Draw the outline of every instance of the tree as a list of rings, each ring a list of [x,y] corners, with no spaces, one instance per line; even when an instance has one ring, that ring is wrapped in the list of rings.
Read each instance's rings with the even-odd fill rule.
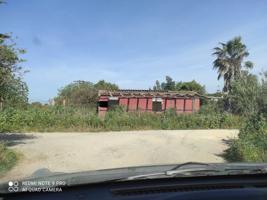
[[[166,76],[166,83],[162,83],[165,84],[161,87],[165,89],[163,90],[171,90],[169,91],[175,90],[175,81],[173,81],[173,80],[170,76]]]
[[[13,41],[10,35],[4,34],[0,34],[0,101],[3,102],[4,106],[15,106],[19,105],[26,104],[28,100],[27,95],[28,97],[28,89],[27,85],[22,78],[24,73],[23,68],[19,65],[26,60],[20,58],[20,55],[25,53],[25,50],[23,49],[16,48],[16,44]]]
[[[266,117],[267,115],[267,71],[266,71],[262,73],[261,89],[261,96],[260,94],[261,98],[260,103],[261,113],[262,111],[265,115]]]
[[[200,94],[205,94],[205,86],[203,86],[195,81],[196,80],[191,80],[193,81],[185,82],[177,82],[175,87],[177,91],[194,91],[199,93]]]
[[[245,71],[246,72],[242,72],[242,77],[239,79],[231,83],[231,89],[228,95],[226,96],[227,100],[226,102],[230,102],[231,110],[234,114],[239,114],[247,116],[252,115],[250,114],[259,112],[259,103],[261,95],[260,94],[260,85],[256,75],[251,74]]]
[[[153,90],[162,90],[179,91],[194,91],[199,93],[200,94],[204,94],[205,92],[205,87],[198,83],[194,80],[187,82],[175,82],[171,77],[167,76],[166,77],[166,82],[163,82],[161,83],[157,80],[153,88]]]
[[[93,83],[87,81],[83,81],[79,80],[80,81],[75,81],[67,85],[61,89],[59,91],[58,95],[55,99],[56,104],[64,104],[68,106],[85,106],[95,104],[97,97],[97,91],[94,87]]]
[[[166,76],[165,78],[166,82],[162,82],[160,85],[160,82],[157,80],[154,87],[152,88],[155,90],[167,90],[174,91],[175,89],[175,81],[173,81],[173,80],[170,76]]]
[[[32,102],[30,105],[30,106],[38,108],[40,108],[44,105],[40,102],[36,101],[37,102]]]
[[[94,86],[97,90],[117,90],[120,88],[115,84],[114,84],[107,82],[103,80],[101,80],[97,82]]]
[[[94,84],[92,82],[79,80],[80,81],[75,81],[67,85],[59,90],[58,95],[55,99],[55,103],[58,104],[63,104],[69,106],[95,106],[96,102],[97,102],[98,90],[117,90],[120,88],[115,84],[114,84],[101,80]]]
[[[217,70],[218,74],[218,80],[222,78],[224,79],[224,86],[223,91],[226,92],[230,92],[231,88],[231,83],[238,80],[242,74],[242,72],[241,74],[242,69],[249,69],[253,68],[253,62],[249,61],[244,62],[244,60],[249,54],[246,45],[242,43],[242,41],[241,37],[236,37],[226,43],[220,43],[220,47],[216,47],[215,46],[213,55],[217,57],[213,63],[213,68]]]
[[[153,90],[162,90],[160,82],[157,80],[156,81],[156,82],[154,86],[153,85]]]

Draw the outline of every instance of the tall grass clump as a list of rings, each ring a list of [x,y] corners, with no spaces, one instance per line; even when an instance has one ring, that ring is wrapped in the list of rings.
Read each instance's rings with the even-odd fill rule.
[[[199,114],[201,113],[189,114],[178,114],[172,109],[168,110],[163,113],[135,112],[125,112],[122,108],[118,108],[108,112],[105,117],[104,124],[106,130],[128,130],[151,129],[161,129],[165,130],[178,129],[212,129],[227,128],[225,129],[234,128],[239,128],[240,126],[241,117],[229,114],[223,113]]]
[[[228,129],[233,128],[239,128],[240,126],[241,117],[230,114],[217,112],[204,114],[203,113],[185,114],[178,114],[173,110],[168,110],[162,113],[144,112],[126,112],[123,107],[116,107],[108,112],[104,118],[104,119],[98,117],[96,111],[88,108],[53,106],[48,106],[36,107],[30,106],[25,109],[20,109],[8,108],[0,112],[0,132],[44,132],[67,131],[110,131],[131,130],[164,129],[215,129],[224,128]]]
[[[15,164],[18,159],[18,157],[16,153],[13,150],[7,149],[5,144],[4,143],[0,143],[0,176],[4,174],[4,173],[12,168]]]
[[[78,108],[57,106],[44,106],[39,108],[37,107],[29,107],[26,109],[19,109],[9,108],[4,110],[0,112],[0,132],[21,132],[32,131],[30,132],[39,131],[72,131],[76,130],[79,131],[85,128],[92,128],[94,129],[98,127],[97,123],[101,120],[96,118],[96,114],[92,112],[92,110],[85,111]]]

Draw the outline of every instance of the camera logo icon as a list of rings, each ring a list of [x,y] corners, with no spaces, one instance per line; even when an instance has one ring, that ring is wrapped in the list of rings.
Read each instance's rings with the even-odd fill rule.
[[[8,184],[9,188],[8,186],[8,191],[11,192],[18,192],[19,188],[19,182],[17,181],[9,181]]]

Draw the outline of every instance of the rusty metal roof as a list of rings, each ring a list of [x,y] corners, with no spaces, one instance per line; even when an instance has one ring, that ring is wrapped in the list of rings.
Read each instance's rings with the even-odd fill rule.
[[[114,91],[104,90],[99,90],[98,95],[99,96],[104,96],[123,97],[141,97],[139,96],[146,97],[185,97],[200,96],[197,92],[191,91],[171,91],[153,90],[130,90],[126,89],[128,90],[118,90]]]

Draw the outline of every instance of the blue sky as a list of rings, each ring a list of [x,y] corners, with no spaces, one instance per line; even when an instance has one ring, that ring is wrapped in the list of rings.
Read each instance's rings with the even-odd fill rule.
[[[129,88],[146,89],[153,86],[156,79],[163,81],[166,74],[178,81],[189,81],[194,79],[204,85],[209,92],[213,92],[222,87],[222,81],[217,81],[216,71],[212,70],[212,48],[217,46],[219,42],[224,42],[236,36],[242,36],[243,40],[247,45],[250,53],[249,59],[255,63],[254,74],[267,69],[267,0],[203,0],[199,1],[181,0],[82,0],[73,1],[63,0],[6,0],[7,4],[0,6],[0,32],[4,33],[13,32],[13,35],[18,37],[17,42],[18,46],[26,49],[28,53],[22,56],[28,61],[23,64],[30,72],[25,75],[25,80],[28,84],[30,91],[29,95],[30,101],[38,101],[45,102],[56,95],[59,88],[75,80],[84,80],[95,82],[101,79],[116,83],[123,89]]]

